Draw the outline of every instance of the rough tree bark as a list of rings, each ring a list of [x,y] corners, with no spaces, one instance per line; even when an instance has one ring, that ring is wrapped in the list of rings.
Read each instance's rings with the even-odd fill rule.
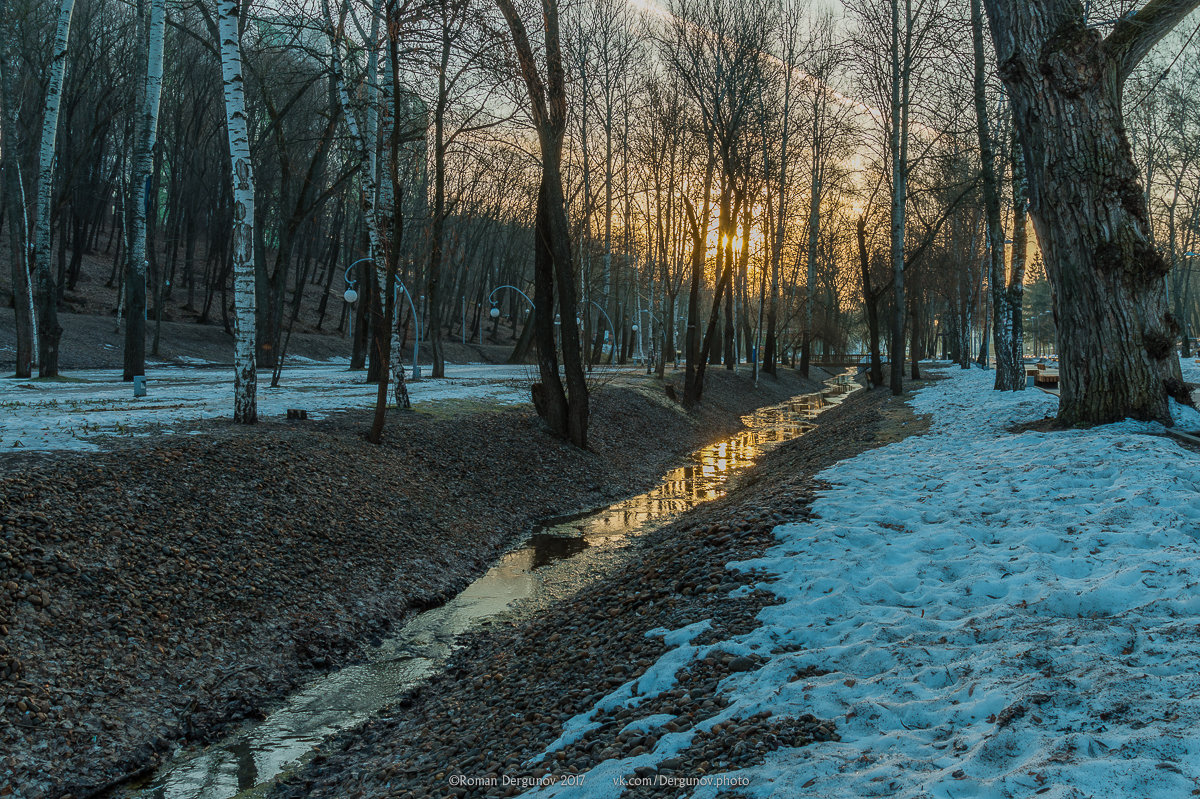
[[[242,66],[238,0],[218,0],[218,21],[227,128],[231,163],[233,209],[233,222],[231,242],[235,317],[234,321],[235,345],[234,421],[246,424],[257,422],[255,345],[256,341],[256,321],[255,272],[253,252],[254,233],[253,229],[255,198]]]
[[[1146,201],[1123,121],[1121,103],[1124,81],[1155,44],[1199,4],[1200,0],[1153,0],[1118,22],[1107,39],[1085,24],[1083,8],[1076,0],[985,0],[1000,72],[1011,98],[1027,164],[1030,212],[1044,253],[1059,334],[1061,397],[1058,419],[1061,424],[1096,424],[1131,418],[1170,422],[1169,398],[1190,402],[1173,345],[1180,326],[1168,308],[1165,278],[1170,266],[1152,245]]]

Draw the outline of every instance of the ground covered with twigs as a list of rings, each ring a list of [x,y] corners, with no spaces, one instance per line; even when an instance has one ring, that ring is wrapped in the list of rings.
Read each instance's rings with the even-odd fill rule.
[[[727,562],[761,556],[773,542],[772,529],[782,523],[808,521],[818,483],[813,474],[837,461],[920,430],[921,422],[885,391],[860,392],[818,418],[818,428],[768,454],[728,497],[699,508],[644,538],[626,552],[623,565],[531,619],[514,621],[474,635],[443,673],[371,722],[332,741],[307,767],[274,789],[273,797],[509,797],[537,785],[584,797],[624,779],[613,796],[676,796],[689,790],[678,786],[762,762],[773,750],[838,738],[837,724],[811,715],[732,717],[720,685],[728,676],[759,669],[762,659],[736,651],[702,651],[714,643],[756,629],[758,612],[778,601],[767,589],[751,586],[765,575],[728,569]],[[665,736],[692,733],[692,744],[654,766],[603,773],[604,764],[636,759],[656,749]],[[799,685],[822,671],[819,664],[808,664],[791,675]]]
[[[658,381],[626,378],[595,393],[591,452],[578,451],[549,437],[528,406],[496,410],[449,403],[421,412],[391,415],[383,447],[365,444],[366,413],[335,414],[318,422],[274,423],[247,430],[211,423],[203,435],[150,438],[103,453],[5,456],[0,468],[0,796],[79,798],[153,765],[181,741],[207,740],[241,719],[253,718],[316,670],[335,668],[414,612],[445,601],[486,567],[499,551],[540,518],[600,505],[649,485],[679,456],[737,427],[739,415],[812,388],[794,375],[760,382],[718,370],[712,375],[703,410],[689,416],[667,399]]]

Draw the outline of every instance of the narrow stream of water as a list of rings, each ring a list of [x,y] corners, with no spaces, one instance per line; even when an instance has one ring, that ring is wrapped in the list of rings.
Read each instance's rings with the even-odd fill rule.
[[[667,474],[657,488],[589,514],[536,527],[518,548],[507,553],[486,573],[444,606],[421,613],[368,654],[365,661],[314,679],[261,722],[241,728],[222,741],[204,749],[183,749],[146,782],[119,794],[128,799],[227,799],[274,778],[287,766],[300,760],[335,733],[364,721],[440,668],[450,656],[459,635],[515,608],[530,610],[551,598],[546,577],[557,569],[556,591],[577,581],[571,576],[597,571],[606,557],[634,537],[666,523],[684,511],[722,496],[730,479],[772,447],[811,430],[816,415],[857,388],[848,374],[829,381],[823,392],[801,396],[743,417],[744,432],[693,453],[690,463]]]

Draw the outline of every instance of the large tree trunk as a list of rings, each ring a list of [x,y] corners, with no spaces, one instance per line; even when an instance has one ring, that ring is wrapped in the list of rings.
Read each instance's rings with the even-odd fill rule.
[[[1129,417],[1170,422],[1168,398],[1190,402],[1173,344],[1180,326],[1168,309],[1165,279],[1169,266],[1152,244],[1145,196],[1126,134],[1121,107],[1122,86],[1130,72],[1160,38],[1200,4],[1200,0],[1152,0],[1137,13],[1122,19],[1105,41],[1084,23],[1082,6],[1070,0],[985,0],[1002,76],[1010,93],[1028,167],[1030,209],[1054,292],[1055,319],[1058,327],[1061,382],[1060,424],[1106,423]]]
[[[509,27],[520,71],[531,102],[533,119],[538,132],[542,167],[535,232],[535,304],[545,310],[535,315],[541,388],[534,394],[535,406],[554,432],[581,448],[586,448],[589,402],[577,321],[576,288],[561,171],[561,158],[568,111],[565,71],[563,65],[557,0],[542,0],[546,69],[545,78],[539,71],[527,31],[511,0],[495,0]],[[554,342],[554,292],[557,287],[564,367],[570,397],[568,402],[559,377]]]
[[[58,123],[65,74],[67,50],[72,20],[74,0],[62,0],[59,14],[45,102],[41,142],[38,163],[35,228],[33,237],[32,260],[40,309],[38,324],[39,352],[40,358],[39,377],[56,377],[58,373],[59,342],[63,333],[57,317],[58,294],[50,267],[51,198],[52,194]]]
[[[253,225],[255,209],[253,174],[245,100],[240,37],[238,0],[218,0],[218,19],[228,138],[231,162],[233,212],[232,245],[235,318],[234,322],[235,345],[234,422],[252,424],[257,421],[255,344],[256,340],[256,311]]]
[[[544,171],[538,197],[535,225],[534,292],[535,305],[548,310],[543,313],[533,312],[534,336],[541,383],[534,401],[537,411],[555,435],[566,438],[568,428],[568,405],[566,392],[559,374],[553,315],[554,301],[554,268],[548,207],[549,203],[546,173]]]
[[[552,254],[558,299],[557,305],[561,319],[560,333],[564,369],[569,397],[567,424],[567,438],[577,447],[586,449],[589,414],[589,402],[577,314],[577,300],[574,271],[571,253],[569,225],[557,154],[555,158],[543,157],[545,164],[553,168],[544,170],[546,204],[545,215],[546,233],[550,236],[549,247]]]
[[[127,381],[145,373],[147,280],[147,239],[149,194],[163,78],[163,55],[165,31],[165,0],[150,0],[148,46],[142,50],[147,60],[145,79],[140,93],[141,102],[131,180],[133,197],[132,228],[128,247],[125,284],[127,317],[125,339],[123,379]],[[140,38],[142,27],[139,23],[137,30]]]

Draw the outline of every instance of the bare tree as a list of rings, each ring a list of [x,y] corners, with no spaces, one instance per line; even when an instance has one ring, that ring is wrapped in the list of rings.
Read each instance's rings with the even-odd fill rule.
[[[31,258],[39,297],[40,315],[38,321],[39,352],[40,358],[39,377],[58,377],[59,344],[63,330],[58,321],[58,295],[55,279],[50,270],[51,224],[51,204],[59,117],[74,4],[74,0],[62,0],[59,11],[49,81],[46,92],[41,141],[38,159],[36,212]]]
[[[1122,118],[1122,90],[1129,75],[1154,45],[1200,4],[1200,0],[1151,0],[1117,22],[1106,38],[1087,24],[1081,4],[1067,0],[985,0],[1000,72],[1011,97],[1028,168],[1030,209],[1054,292],[1062,387],[1058,419],[1062,424],[1103,423],[1129,417],[1170,422],[1169,398],[1191,404],[1173,344],[1181,328],[1168,307],[1165,279],[1170,266],[1152,243],[1146,200]]]
[[[553,432],[581,448],[587,447],[588,401],[576,315],[576,289],[562,176],[562,153],[568,109],[557,0],[541,0],[546,67],[544,76],[539,69],[526,27],[511,0],[495,0],[509,27],[520,73],[528,93],[530,109],[538,135],[542,167],[535,227],[535,304],[546,311],[535,314],[539,369],[542,382],[534,395],[536,408]],[[554,320],[549,311],[557,307],[560,316],[563,360],[567,383],[566,391],[559,376],[554,336]]]
[[[974,58],[974,101],[981,162],[982,187],[986,214],[989,260],[989,286],[992,298],[992,319],[994,350],[996,361],[995,390],[1024,390],[1025,378],[1015,337],[1014,320],[1020,313],[1020,306],[1013,306],[1013,293],[1009,287],[1005,263],[1005,238],[1001,208],[1001,185],[997,170],[997,157],[988,112],[988,101],[981,0],[971,0],[972,35]]]
[[[15,13],[11,12],[11,0],[0,0],[0,139],[3,143],[4,203],[3,213],[7,216],[10,248],[13,303],[15,311],[16,353],[15,377],[26,378],[31,376],[36,348],[33,323],[34,308],[24,231],[27,216],[20,177],[20,149],[17,143],[15,76],[17,65]]]
[[[138,48],[146,59],[145,77],[141,92],[131,184],[133,201],[132,228],[127,248],[126,287],[126,326],[123,380],[130,381],[135,375],[145,375],[147,280],[147,220],[150,188],[163,80],[163,55],[165,31],[165,0],[149,0],[148,46]],[[138,34],[143,32],[139,14]]]
[[[238,0],[219,0],[217,10],[233,197],[232,265],[235,311],[234,422],[253,424],[257,422],[255,343],[256,314],[255,309],[254,236],[255,202],[253,170],[247,121],[241,47],[240,8]]]

